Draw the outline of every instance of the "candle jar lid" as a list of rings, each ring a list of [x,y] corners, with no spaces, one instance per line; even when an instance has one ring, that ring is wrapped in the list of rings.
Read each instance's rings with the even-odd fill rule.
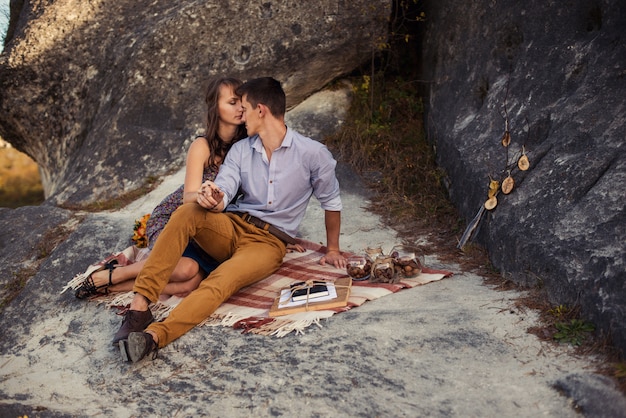
[[[370,260],[374,261],[379,257],[385,256],[381,247],[369,247],[365,250],[365,254]]]

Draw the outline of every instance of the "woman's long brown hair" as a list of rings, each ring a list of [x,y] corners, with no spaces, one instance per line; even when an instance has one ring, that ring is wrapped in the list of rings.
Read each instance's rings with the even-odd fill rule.
[[[228,86],[234,91],[243,83],[239,80],[231,77],[218,77],[211,80],[208,84],[205,99],[207,106],[206,128],[205,137],[207,140],[210,152],[209,165],[213,167],[217,167],[219,162],[223,161],[225,156],[232,144],[247,136],[244,123],[237,128],[235,136],[229,144],[218,136],[219,120],[218,100],[221,86]]]

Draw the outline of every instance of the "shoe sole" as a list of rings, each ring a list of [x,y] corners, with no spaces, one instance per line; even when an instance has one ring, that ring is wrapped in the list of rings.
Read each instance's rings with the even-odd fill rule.
[[[138,361],[142,359],[146,350],[146,340],[143,333],[135,332],[130,334],[129,334],[126,347],[126,357],[130,359],[133,363]],[[124,357],[124,353],[122,356]]]
[[[131,361],[128,354],[128,341],[126,340],[119,340],[118,344],[123,361],[127,362]]]

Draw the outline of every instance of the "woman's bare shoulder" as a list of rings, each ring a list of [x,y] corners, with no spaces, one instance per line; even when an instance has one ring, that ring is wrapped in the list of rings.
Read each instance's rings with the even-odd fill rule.
[[[206,150],[204,151],[209,152],[209,145],[207,139],[204,137],[200,136],[195,138],[191,144],[189,149],[195,151],[193,152],[197,152],[201,150]]]
[[[202,136],[198,136],[192,141],[192,145],[197,144],[201,144],[207,147],[208,149],[208,141],[206,137]]]
[[[191,144],[187,152],[187,164],[188,166],[193,162],[200,164],[204,167],[208,166],[208,162],[211,154],[210,149],[208,143],[204,137],[197,137]]]

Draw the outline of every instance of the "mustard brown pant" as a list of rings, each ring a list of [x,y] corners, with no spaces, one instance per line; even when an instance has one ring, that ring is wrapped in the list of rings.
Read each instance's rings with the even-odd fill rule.
[[[187,203],[179,207],[173,214],[157,240],[142,270],[137,277],[133,290],[155,303],[167,282],[191,237],[205,252],[221,263],[199,286],[179,303],[164,321],[151,324],[147,329],[155,333],[158,337],[159,347],[163,347],[178,338],[210,316],[221,304],[240,289],[267,277],[279,268],[287,249],[283,242],[266,231],[247,223],[235,214],[209,212],[196,203]]]

